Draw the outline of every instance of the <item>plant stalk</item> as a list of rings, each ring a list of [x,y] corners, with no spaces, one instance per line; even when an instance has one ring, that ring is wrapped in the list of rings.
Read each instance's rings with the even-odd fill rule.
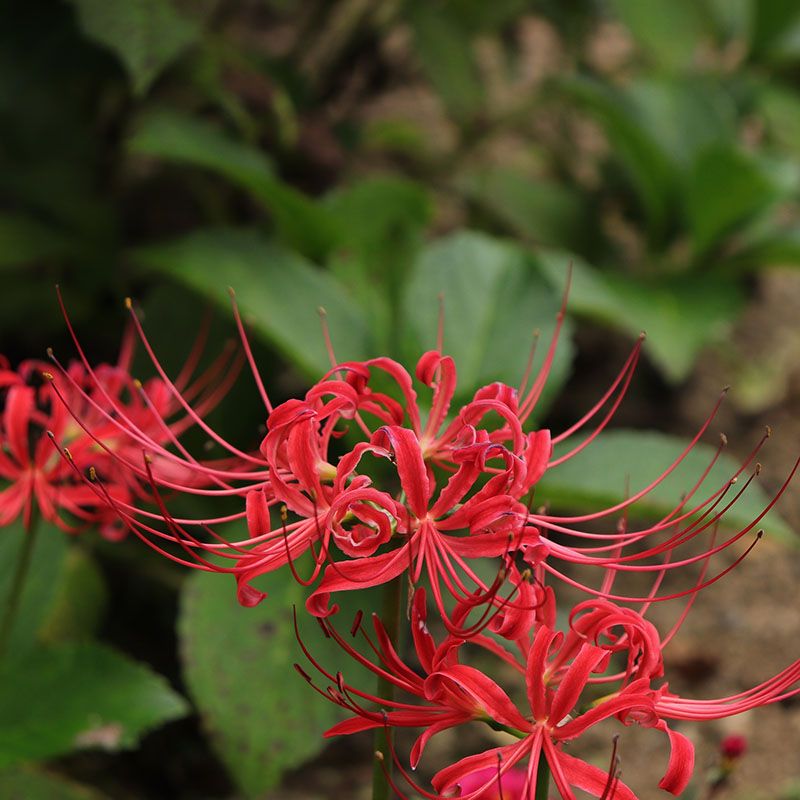
[[[536,783],[535,794],[535,800],[548,800],[549,796],[550,772],[549,764],[543,754],[538,763]]]
[[[5,658],[16,618],[18,613],[35,545],[38,517],[35,513],[31,519],[30,524],[24,532],[24,538],[18,554],[16,565],[0,623],[0,662]]]
[[[373,743],[376,756],[373,773],[372,800],[389,800],[391,788],[389,778],[393,770],[392,730],[387,727],[380,727],[375,730]],[[398,648],[399,642],[403,589],[404,583],[402,574],[383,586],[381,620],[394,646]],[[376,695],[390,700],[394,698],[395,686],[384,678],[378,677]],[[382,754],[382,759],[376,755]]]

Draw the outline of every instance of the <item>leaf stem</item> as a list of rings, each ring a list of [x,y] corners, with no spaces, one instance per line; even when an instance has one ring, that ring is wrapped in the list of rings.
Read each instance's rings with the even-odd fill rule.
[[[15,569],[0,623],[0,662],[5,658],[16,618],[20,607],[26,581],[35,545],[36,535],[38,527],[38,515],[33,514],[30,523],[23,533],[23,541],[19,551]]]
[[[376,757],[373,771],[372,800],[387,800],[390,796],[390,776],[393,769],[393,761],[392,730],[386,726],[375,729],[374,742],[374,752],[383,754],[382,760]],[[403,581],[403,576],[401,575],[384,585],[382,596],[382,606],[381,619],[393,645],[397,648],[400,630]],[[390,700],[394,697],[394,684],[379,676],[377,683],[377,696]]]
[[[548,800],[549,796],[550,772],[549,765],[545,757],[541,757],[538,763],[536,783],[535,794],[535,800]]]

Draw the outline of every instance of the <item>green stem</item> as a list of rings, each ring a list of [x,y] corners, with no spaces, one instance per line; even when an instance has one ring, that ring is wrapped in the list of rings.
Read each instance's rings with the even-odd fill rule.
[[[538,764],[535,794],[535,800],[548,800],[549,796],[550,770],[549,765],[543,753]]]
[[[37,529],[37,518],[34,514],[28,527],[24,532],[24,538],[18,556],[16,566],[0,624],[0,661],[5,657],[16,617],[21,603],[22,596],[34,549]]]
[[[374,742],[374,750],[376,757],[373,773],[372,800],[387,800],[390,796],[390,784],[387,774],[391,775],[393,768],[392,749],[392,729],[385,727],[375,729]],[[381,619],[394,646],[398,646],[401,616],[403,581],[402,575],[384,585],[383,594]],[[380,676],[377,682],[377,696],[391,700],[394,696],[395,685]],[[379,752],[382,757],[380,761]]]

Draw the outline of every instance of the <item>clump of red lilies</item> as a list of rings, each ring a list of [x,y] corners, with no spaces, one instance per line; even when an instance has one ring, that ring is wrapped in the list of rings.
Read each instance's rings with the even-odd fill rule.
[[[604,720],[643,725],[667,734],[671,754],[658,786],[677,795],[687,786],[695,765],[692,744],[672,723],[723,717],[788,697],[799,691],[800,662],[740,695],[705,702],[678,697],[664,683],[663,647],[674,637],[698,592],[730,572],[757,543],[759,523],[788,485],[745,527],[723,535],[725,516],[758,471],[756,457],[764,439],[726,482],[708,487],[708,477],[721,449],[669,512],[643,528],[628,527],[628,511],[678,467],[709,428],[718,404],[676,460],[653,482],[611,507],[583,515],[559,516],[537,507],[536,488],[542,476],[590,446],[611,420],[629,386],[641,349],[638,341],[608,390],[565,432],[527,428],[551,369],[564,309],[538,375],[528,368],[518,387],[493,382],[477,389],[468,402],[456,408],[457,366],[440,345],[418,359],[413,375],[391,358],[337,363],[302,397],[273,406],[233,303],[244,352],[264,404],[267,429],[258,451],[242,450],[215,433],[204,417],[225,390],[222,366],[190,383],[194,362],[173,381],[157,360],[134,311],[131,324],[158,371],[153,384],[141,386],[126,375],[127,356],[114,368],[94,369],[78,344],[79,361],[42,386],[49,412],[35,411],[35,389],[7,378],[3,474],[13,481],[8,498],[36,498],[46,516],[58,505],[87,522],[108,507],[125,529],[179,564],[234,576],[241,604],[251,606],[265,599],[254,580],[278,568],[288,568],[309,590],[305,608],[356,662],[373,672],[391,691],[374,693],[329,670],[301,643],[322,684],[300,665],[298,670],[318,692],[353,715],[327,733],[332,736],[370,729],[417,728],[420,732],[409,757],[415,769],[430,738],[443,730],[478,721],[508,735],[509,743],[467,756],[435,773],[432,792],[417,785],[394,748],[382,754],[393,791],[404,796],[387,765],[395,760],[401,776],[426,798],[546,798],[548,774],[562,798],[573,798],[577,788],[603,800],[635,798],[622,780],[615,752],[610,767],[597,767],[567,753],[564,746]],[[350,635],[363,638],[362,648],[336,627],[337,595],[396,583],[399,578],[409,589],[408,621],[414,656],[405,657],[394,632],[375,616],[371,635],[357,618]],[[164,491],[240,500],[238,511],[194,519],[171,515]],[[189,424],[199,428],[228,454],[221,462],[195,458],[177,438]],[[680,598],[686,599],[675,625],[662,634],[645,616],[653,603]],[[590,596],[567,611],[568,628],[558,631],[556,610],[564,582]],[[29,425],[51,430],[67,460],[43,446],[28,454]],[[649,587],[632,595],[615,588],[619,575],[651,576]],[[218,527],[239,517],[246,520],[249,537],[230,542]],[[515,675],[528,700],[520,706],[501,682]],[[662,588],[667,573],[684,574],[697,565],[681,588]],[[32,464],[40,476],[32,491],[21,477]],[[438,643],[428,628],[431,609],[444,634]],[[720,568],[714,557],[733,548],[739,551]],[[298,565],[304,554],[312,556],[304,575]],[[94,468],[86,481],[79,480],[87,464]]]

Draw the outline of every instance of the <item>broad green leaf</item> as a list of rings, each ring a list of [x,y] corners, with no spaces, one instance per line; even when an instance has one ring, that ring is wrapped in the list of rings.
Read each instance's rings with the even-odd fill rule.
[[[717,142],[735,141],[738,134],[738,118],[736,105],[729,92],[717,82],[701,76],[694,75],[685,77],[668,77],[636,80],[625,91],[634,112],[636,122],[658,145],[673,165],[683,170],[691,168],[697,154]]]
[[[64,235],[26,216],[14,214],[0,214],[0,267],[23,265],[43,259],[61,256],[70,250],[69,241]]]
[[[98,629],[104,613],[107,600],[107,590],[102,573],[90,553],[80,546],[69,547],[56,587],[56,592],[51,609],[40,633],[41,640],[50,644],[89,638]]]
[[[186,581],[180,611],[179,632],[185,680],[215,747],[237,783],[247,796],[258,797],[277,783],[285,770],[296,767],[319,752],[326,742],[321,734],[342,717],[339,708],[318,695],[292,667],[296,662],[324,688],[330,683],[316,672],[301,651],[293,627],[292,606],[296,607],[301,638],[315,658],[334,675],[340,669],[348,681],[361,682],[370,691],[375,680],[366,681],[360,668],[356,679],[352,675],[357,666],[334,641],[325,638],[315,620],[305,612],[304,601],[310,590],[299,585],[287,568],[269,575],[265,585],[269,597],[253,609],[239,606],[232,577],[197,572]],[[335,619],[342,618],[341,627],[346,633],[354,616],[343,608]],[[346,593],[340,602],[352,604],[357,593]]]
[[[103,800],[108,797],[90,787],[79,784],[60,775],[50,774],[44,771],[27,768],[13,768],[0,773],[0,796],[8,800]]]
[[[505,167],[477,169],[457,178],[457,185],[475,204],[489,212],[513,232],[534,243],[552,246],[576,246],[583,222],[580,198],[565,186],[535,178]]]
[[[53,609],[64,570],[68,550],[65,533],[40,519],[37,524],[36,536],[21,600],[17,611],[9,641],[8,653],[21,657],[34,647]],[[0,609],[5,611],[14,575],[26,536],[21,523],[14,523],[0,531]]]
[[[752,0],[753,22],[751,37],[751,50],[756,59],[769,62],[778,62],[797,58],[800,53],[800,6],[793,0]]]
[[[371,338],[363,315],[344,287],[329,274],[316,268],[300,256],[277,245],[264,235],[250,230],[212,229],[194,233],[180,239],[139,249],[131,254],[137,262],[164,273],[230,308],[229,286],[235,290],[238,304],[253,330],[278,347],[295,363],[315,379],[330,368],[321,330],[318,309],[324,306],[338,360],[362,359],[371,356]]]
[[[584,79],[573,79],[562,83],[562,88],[572,97],[602,125],[609,141],[613,143],[613,156],[621,163],[634,187],[646,215],[651,236],[656,237],[663,236],[669,217],[676,186],[674,167],[664,149],[644,124],[633,100],[622,92],[595,81]]]
[[[81,748],[98,747],[109,750],[133,747],[148,730],[184,715],[188,709],[185,701],[169,687],[166,681],[147,667],[105,646],[95,643],[85,643],[36,648],[22,659],[14,658],[0,665],[0,718],[5,723],[0,729],[0,769],[18,762],[47,758]]]
[[[139,120],[128,142],[128,150],[133,153],[189,164],[214,171],[257,194],[264,191],[274,180],[274,174],[270,160],[264,153],[252,146],[229,136],[212,122],[167,109],[160,109],[149,112]]]
[[[674,383],[687,378],[701,349],[709,344],[720,340],[728,332],[744,303],[743,292],[739,286],[725,277],[699,275],[695,274],[635,282],[612,273],[602,273],[592,268],[580,259],[561,252],[541,252],[537,257],[538,264],[553,285],[561,285],[564,261],[572,262],[573,274],[568,307],[576,313],[599,321],[635,336],[644,331],[647,336],[644,345],[646,351],[666,378]]]
[[[454,357],[458,373],[458,392],[461,397],[470,395],[478,386],[491,381],[501,381],[518,386],[523,375],[534,331],[539,330],[541,339],[535,364],[541,364],[553,333],[556,315],[560,306],[560,297],[547,286],[523,250],[509,243],[472,232],[460,232],[427,245],[416,261],[406,294],[406,314],[411,330],[418,336],[417,349],[430,349],[435,347],[440,294],[444,304],[444,352]],[[567,376],[572,353],[569,325],[562,333],[551,375],[547,397],[551,398]],[[566,258],[563,263],[563,276],[568,263]]]
[[[325,202],[326,208],[336,223],[338,234],[338,248],[330,268],[358,299],[361,306],[370,317],[371,327],[379,341],[382,350],[389,352],[396,351],[400,325],[399,308],[403,285],[415,255],[422,243],[422,235],[431,218],[432,208],[430,197],[422,186],[401,178],[383,176],[368,179],[329,195]]]
[[[767,124],[770,137],[782,147],[797,156],[800,152],[800,98],[795,90],[780,84],[770,81],[770,83],[758,86],[756,97],[757,104]]]
[[[227,135],[210,122],[167,110],[149,113],[142,119],[129,143],[130,152],[189,164],[216,172],[252,194],[272,216],[276,229],[284,240],[312,258],[322,258],[334,244],[337,235],[333,220],[328,217],[323,208],[275,176],[269,159],[260,151]]]
[[[686,440],[651,431],[615,430],[603,433],[572,459],[546,473],[537,488],[537,502],[550,502],[555,508],[578,511],[593,511],[619,503],[646,487],[667,469],[687,445]],[[698,444],[689,454],[677,469],[630,509],[630,517],[653,517],[665,514],[676,506],[697,481],[712,460],[716,448],[706,444]],[[755,481],[726,513],[722,524],[727,529],[743,529],[760,515],[772,498]],[[694,498],[699,503],[725,485],[740,467],[733,457],[723,454]],[[777,513],[771,512],[752,529],[763,528],[767,534],[796,543],[800,541]],[[555,454],[566,452],[563,445]]]
[[[780,196],[781,192],[769,173],[758,159],[728,145],[721,144],[702,151],[687,178],[685,189],[685,208],[697,251],[702,253],[719,244],[719,239],[737,224],[762,211]]]
[[[452,115],[459,121],[467,121],[480,110],[484,97],[483,89],[472,54],[471,43],[468,32],[461,28],[456,14],[448,13],[445,7],[422,1],[414,3],[408,13],[414,35],[415,50],[428,77]]]
[[[629,29],[640,45],[645,56],[651,59],[661,66],[671,69],[686,68],[691,66],[701,38],[705,32],[701,6],[696,0],[649,0],[645,3],[638,0],[613,0],[612,7],[622,21]]]
[[[82,29],[87,36],[111,50],[123,64],[130,77],[134,92],[139,95],[145,94],[158,75],[182,53],[199,36],[199,28],[193,21],[180,14],[169,0],[70,0],[76,11]]]

